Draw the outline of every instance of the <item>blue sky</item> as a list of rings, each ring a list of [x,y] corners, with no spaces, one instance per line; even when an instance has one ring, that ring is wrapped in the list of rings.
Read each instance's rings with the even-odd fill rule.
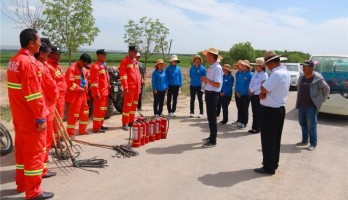
[[[323,53],[340,54],[348,54],[348,0],[327,1],[321,0],[314,1],[304,0],[265,0],[261,1],[249,0],[135,0],[93,0],[94,16],[96,20],[96,25],[100,28],[101,32],[91,46],[83,46],[90,49],[105,48],[111,50],[126,50],[128,45],[123,42],[124,26],[130,19],[135,21],[144,16],[160,19],[170,30],[169,39],[174,39],[172,53],[194,53],[210,47],[215,47],[222,50],[229,50],[236,43],[250,41],[255,49],[274,49],[278,50],[301,51],[313,54]],[[18,45],[18,37],[20,30],[14,28],[7,18],[1,15],[1,45]]]

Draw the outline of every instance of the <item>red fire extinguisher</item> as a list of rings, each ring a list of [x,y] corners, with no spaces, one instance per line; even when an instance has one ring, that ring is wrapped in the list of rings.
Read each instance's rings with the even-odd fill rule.
[[[144,122],[145,126],[145,144],[148,144],[149,142],[149,121],[147,118]]]
[[[155,140],[155,121],[154,119],[150,119],[149,122],[149,140],[150,142],[154,142]]]
[[[136,122],[134,122],[134,124],[132,126],[132,147],[140,147],[141,143],[141,124]]]
[[[155,130],[156,128],[155,138],[156,140],[160,140],[161,138],[160,124],[161,122],[160,118],[156,118],[155,121]]]
[[[169,120],[167,118],[163,117],[161,117],[160,120],[161,120],[160,125],[161,123],[161,129],[160,127],[161,133],[161,137],[162,139],[166,139],[167,135],[168,128],[169,124],[168,125]]]
[[[140,122],[141,126],[141,136],[142,134],[141,141],[141,146],[144,145],[145,145],[145,135],[146,129],[145,128],[145,124],[142,120],[142,122]]]

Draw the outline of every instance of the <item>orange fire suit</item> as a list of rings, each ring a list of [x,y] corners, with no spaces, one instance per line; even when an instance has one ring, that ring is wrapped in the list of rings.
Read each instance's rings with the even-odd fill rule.
[[[46,105],[49,111],[49,115],[46,117],[47,127],[46,147],[46,151],[44,159],[44,165],[43,176],[45,176],[46,175],[48,170],[47,165],[49,151],[51,150],[52,143],[54,131],[54,122],[55,108],[56,100],[59,94],[55,79],[55,69],[50,65],[46,62],[44,63],[40,63],[40,68],[42,72],[43,86],[42,85],[43,92],[45,99]]]
[[[93,132],[95,132],[101,129],[107,109],[108,103],[108,98],[110,91],[109,76],[108,74],[106,65],[105,64],[98,61],[97,61],[92,65],[91,70],[90,79],[91,83],[91,87],[90,87],[93,99],[94,99],[93,122]]]
[[[70,136],[73,136],[75,132],[75,124],[79,118],[79,135],[87,134],[87,129],[88,117],[89,109],[87,103],[87,93],[88,83],[86,79],[86,69],[83,67],[81,68],[75,63],[70,66],[66,72],[65,77],[67,88],[66,101],[70,104],[69,107],[67,123],[67,131]],[[85,85],[81,84],[81,83],[85,82]]]
[[[131,59],[128,55],[121,61],[120,66],[120,77],[124,94],[124,101],[122,119],[122,123],[123,125],[127,125],[134,122],[135,116],[136,111],[138,103],[139,95],[141,87],[141,80],[139,67],[137,62],[136,59]]]
[[[64,116],[65,103],[66,92],[67,88],[63,72],[62,71],[61,67],[58,62],[50,58],[48,58],[47,62],[52,66],[55,71],[54,75],[59,92],[58,98],[56,101],[56,107],[58,111],[61,118],[65,117]]]
[[[16,168],[16,178],[17,190],[20,192],[26,192],[26,198],[33,198],[39,195],[43,192],[41,188],[42,176],[44,165],[43,159],[44,159],[45,144],[46,138],[46,131],[39,131],[37,128],[37,124],[36,120],[41,119],[45,119],[49,112],[46,106],[41,85],[42,85],[42,73],[39,67],[39,63],[33,56],[29,50],[23,48],[10,60],[7,72],[8,84],[8,94],[15,132],[15,146]]]

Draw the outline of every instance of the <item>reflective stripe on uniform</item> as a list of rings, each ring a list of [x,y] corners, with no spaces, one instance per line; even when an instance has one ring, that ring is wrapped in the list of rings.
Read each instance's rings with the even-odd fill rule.
[[[138,103],[138,101],[134,101],[133,104],[137,105]]]
[[[133,68],[135,66],[133,64],[129,64],[128,63],[127,68]]]
[[[74,82],[73,85],[68,89],[73,90],[77,87],[77,86]]]
[[[55,76],[57,76],[61,75],[61,71],[59,70],[58,69],[55,73]]]
[[[100,69],[99,74],[102,74],[106,72],[104,69],[102,70],[101,71]]]
[[[42,72],[40,70],[38,73],[38,76],[42,76]]]
[[[131,111],[130,113],[131,115],[135,115],[136,111]]]
[[[85,110],[84,113],[85,114],[89,114],[89,110]]]
[[[23,170],[24,169],[24,165],[22,164],[16,164],[16,169],[19,170]]]
[[[39,169],[41,170],[24,170],[24,175],[29,176],[35,176],[42,175],[43,171],[43,169]]]
[[[88,124],[88,121],[80,121],[79,124],[82,125],[80,124],[84,125],[82,124]]]
[[[81,76],[79,75],[75,75],[75,79],[81,79]]]
[[[47,162],[45,163],[44,164],[44,168],[47,168],[48,164]]]
[[[19,89],[17,90],[22,89],[22,84],[15,83],[9,82],[7,84],[8,88],[15,89]]]
[[[74,130],[75,126],[76,125],[71,125],[67,124],[67,128],[73,128]]]
[[[122,76],[120,78],[121,80],[125,80],[128,79],[127,75]]]
[[[107,110],[107,107],[100,107],[100,110]]]
[[[41,92],[39,92],[26,96],[25,97],[26,101],[31,101],[42,97],[42,96]]]
[[[129,113],[122,113],[123,116],[129,116]]]
[[[92,82],[91,87],[98,87],[98,83],[93,83]]]
[[[79,114],[74,114],[74,117],[79,117]]]
[[[103,118],[99,118],[93,117],[93,120],[96,121],[103,121],[105,119]]]
[[[132,106],[132,103],[127,103],[127,106],[130,107]]]
[[[43,147],[43,151],[45,154],[47,150],[46,146],[44,149]]]

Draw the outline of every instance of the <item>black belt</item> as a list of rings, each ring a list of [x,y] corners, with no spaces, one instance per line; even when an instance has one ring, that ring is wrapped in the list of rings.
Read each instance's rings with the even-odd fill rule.
[[[259,105],[263,108],[270,109],[283,109],[286,107],[282,106],[277,108],[261,105]]]
[[[218,94],[220,92],[211,91],[205,90],[205,94]]]

